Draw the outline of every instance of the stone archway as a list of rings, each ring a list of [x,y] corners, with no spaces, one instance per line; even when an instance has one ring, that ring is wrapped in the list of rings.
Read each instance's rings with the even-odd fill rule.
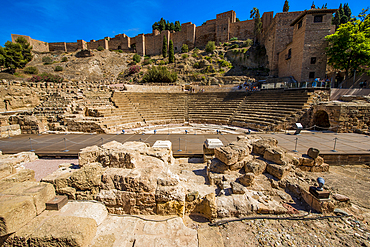
[[[323,110],[318,110],[314,115],[313,120],[313,124],[320,128],[321,127],[323,129],[328,129],[330,127],[330,123],[329,116],[327,112]]]

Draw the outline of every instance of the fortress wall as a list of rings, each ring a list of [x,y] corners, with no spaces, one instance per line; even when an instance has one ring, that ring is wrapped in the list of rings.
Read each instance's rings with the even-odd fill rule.
[[[181,52],[181,48],[183,44],[187,44],[189,48],[190,49],[194,48],[196,26],[190,22],[189,23],[185,23],[181,25],[181,31],[177,32],[172,32],[170,35],[171,40],[173,41],[175,54],[177,52]]]
[[[33,51],[42,52],[48,52],[49,50],[49,44],[46,42],[41,41],[33,39],[29,36],[23,35],[11,34],[12,42],[15,43],[15,42],[18,37],[22,37],[26,39],[29,44],[33,47]]]
[[[87,49],[87,42],[83,40],[77,40],[77,43],[78,49]]]
[[[67,52],[73,52],[77,50],[78,50],[78,43],[76,42],[69,42],[67,43],[66,44],[66,48]]]
[[[112,38],[108,41],[108,45],[110,50],[116,50],[120,49],[122,50],[126,50],[130,48],[130,39],[127,35],[123,34],[119,34]]]
[[[254,25],[254,20],[247,20],[245,21],[244,21],[232,23],[231,22],[229,39],[235,37],[236,37],[240,40],[253,39],[254,37],[253,33]]]
[[[167,39],[167,47],[169,44],[169,42],[171,35],[170,31],[166,30],[161,31],[163,32],[156,32],[153,34],[151,34],[145,35],[145,51],[146,55],[157,55],[162,53],[163,39],[165,35]]]
[[[230,19],[228,18],[218,18],[220,19],[216,19],[216,44],[218,44],[221,42],[226,42],[231,38],[229,37],[230,31]]]
[[[216,39],[216,20],[210,20],[201,26],[196,27],[196,32],[195,47],[205,47],[208,41],[215,41]]]
[[[267,30],[271,24],[273,20],[273,11],[269,12],[264,12],[261,18],[263,26],[262,25],[263,30]]]
[[[66,42],[52,42],[54,43],[49,43],[49,50],[50,52],[55,51],[65,51],[63,52],[67,51]]]
[[[108,49],[109,45],[108,47],[108,40],[104,39],[101,39],[96,41],[94,40],[89,41],[91,42],[87,42],[87,49],[96,49],[100,46],[101,46],[105,49]]]

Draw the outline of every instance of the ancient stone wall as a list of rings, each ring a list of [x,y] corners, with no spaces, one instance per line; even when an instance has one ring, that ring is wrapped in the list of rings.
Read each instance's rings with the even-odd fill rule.
[[[171,32],[170,36],[172,41],[173,41],[175,54],[177,52],[181,52],[181,48],[183,44],[187,44],[189,48],[189,50],[194,48],[195,38],[195,34],[196,26],[190,22],[186,23],[181,24],[181,31],[177,32]]]
[[[237,37],[240,40],[253,39],[254,37],[253,32],[254,24],[254,20],[245,20],[247,21],[243,21],[232,23],[230,25],[230,33],[229,38]]]
[[[322,22],[314,22],[315,14],[310,15],[306,15],[306,31],[305,35],[303,56],[302,63],[301,81],[312,81],[317,78],[325,79],[327,58],[325,54],[325,48],[327,47],[327,43],[324,37],[334,33],[334,26],[331,24],[332,20],[332,13],[327,13],[325,14],[321,14],[322,18]],[[310,79],[310,73],[313,74]]]
[[[78,43],[76,42],[69,42],[67,43],[66,44],[66,48],[67,52],[73,52],[77,50],[78,50]]]
[[[307,81],[311,82],[316,78],[325,78],[326,68],[326,63],[325,48],[327,44],[324,37],[334,32],[333,26],[331,24],[332,13],[323,13],[317,10],[317,13],[311,10],[312,14],[306,14],[306,12],[302,13],[302,17],[294,21],[293,40],[284,50],[280,52],[278,65],[279,71],[279,77],[288,76],[293,76],[298,81]],[[315,22],[314,18],[318,15],[322,17],[322,22]]]
[[[264,31],[262,35],[262,40],[265,47],[269,62],[270,75],[278,76],[278,69],[279,53],[285,49],[287,45],[292,41],[293,35],[293,29],[290,25],[297,17],[303,11],[298,11],[296,12],[289,12],[277,13],[272,21],[271,26]]]
[[[197,27],[196,28],[196,34],[195,47],[205,47],[208,41],[215,41],[216,39],[216,20],[210,20],[201,26]]]
[[[146,55],[155,55],[160,54],[162,53],[163,39],[165,35],[167,40],[167,45],[168,47],[170,36],[170,32],[167,30],[165,30],[161,32],[155,32],[157,33],[145,35],[145,51]],[[138,49],[138,53],[140,54],[139,51]]]
[[[33,47],[33,51],[42,52],[48,52],[49,50],[49,44],[46,42],[41,41],[33,39],[29,36],[23,35],[11,34],[12,42],[14,43],[18,37],[22,37],[26,39],[29,44]]]
[[[130,48],[130,38],[125,34],[118,34],[113,38],[109,39],[108,44],[110,50],[116,50],[120,49],[122,50],[126,50]]]
[[[50,52],[55,51],[65,51],[63,52],[67,51],[66,42],[52,42],[54,43],[49,43],[49,50]]]
[[[104,49],[108,49],[109,45],[108,44],[108,40],[106,39],[101,39],[96,41],[94,40],[89,41],[91,42],[87,42],[87,49],[96,49],[100,46],[104,48]]]

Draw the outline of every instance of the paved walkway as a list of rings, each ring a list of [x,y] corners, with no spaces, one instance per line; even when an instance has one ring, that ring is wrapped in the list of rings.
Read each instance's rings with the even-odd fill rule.
[[[219,138],[225,145],[236,140],[238,135],[225,134],[221,135],[213,134],[166,134],[134,135],[122,134],[118,135],[102,134],[70,134],[66,135],[49,134],[45,135],[24,135],[0,139],[0,150],[5,154],[33,150],[37,155],[76,156],[79,150],[87,146],[100,145],[114,140],[119,142],[136,141],[143,141],[153,145],[156,140],[170,140],[172,143],[172,148],[175,155],[187,155],[202,154],[202,145],[207,138]],[[279,145],[291,152],[296,149],[300,153],[306,153],[310,147],[318,148],[322,154],[338,154],[370,155],[370,137],[364,135],[352,133],[326,133],[315,131],[310,132],[305,132],[299,135],[281,133],[275,134],[264,134],[256,133],[257,135],[273,137],[278,140]]]

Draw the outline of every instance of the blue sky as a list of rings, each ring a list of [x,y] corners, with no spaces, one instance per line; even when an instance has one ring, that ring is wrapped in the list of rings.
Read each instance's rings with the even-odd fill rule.
[[[162,17],[171,22],[178,20],[182,23],[191,22],[199,26],[207,20],[216,19],[216,14],[232,10],[236,11],[236,16],[241,20],[249,19],[249,12],[254,7],[259,8],[261,14],[268,11],[281,12],[285,0],[263,1],[208,1],[193,0],[183,1],[164,1],[143,0],[119,1],[106,0],[102,1],[92,0],[88,1],[70,0],[1,0],[0,19],[0,45],[3,46],[6,41],[11,39],[11,33],[24,35],[28,35],[35,39],[47,42],[76,42],[79,38],[88,41],[93,39],[97,40],[106,37],[113,37],[117,34],[124,33],[131,37],[141,33],[150,33],[152,24]],[[313,0],[289,0],[290,11],[309,10]],[[369,1],[355,1],[349,2],[353,15],[357,15],[362,9],[370,6]],[[320,7],[327,2],[328,8],[339,8],[340,1],[323,0],[315,1],[315,5]]]

